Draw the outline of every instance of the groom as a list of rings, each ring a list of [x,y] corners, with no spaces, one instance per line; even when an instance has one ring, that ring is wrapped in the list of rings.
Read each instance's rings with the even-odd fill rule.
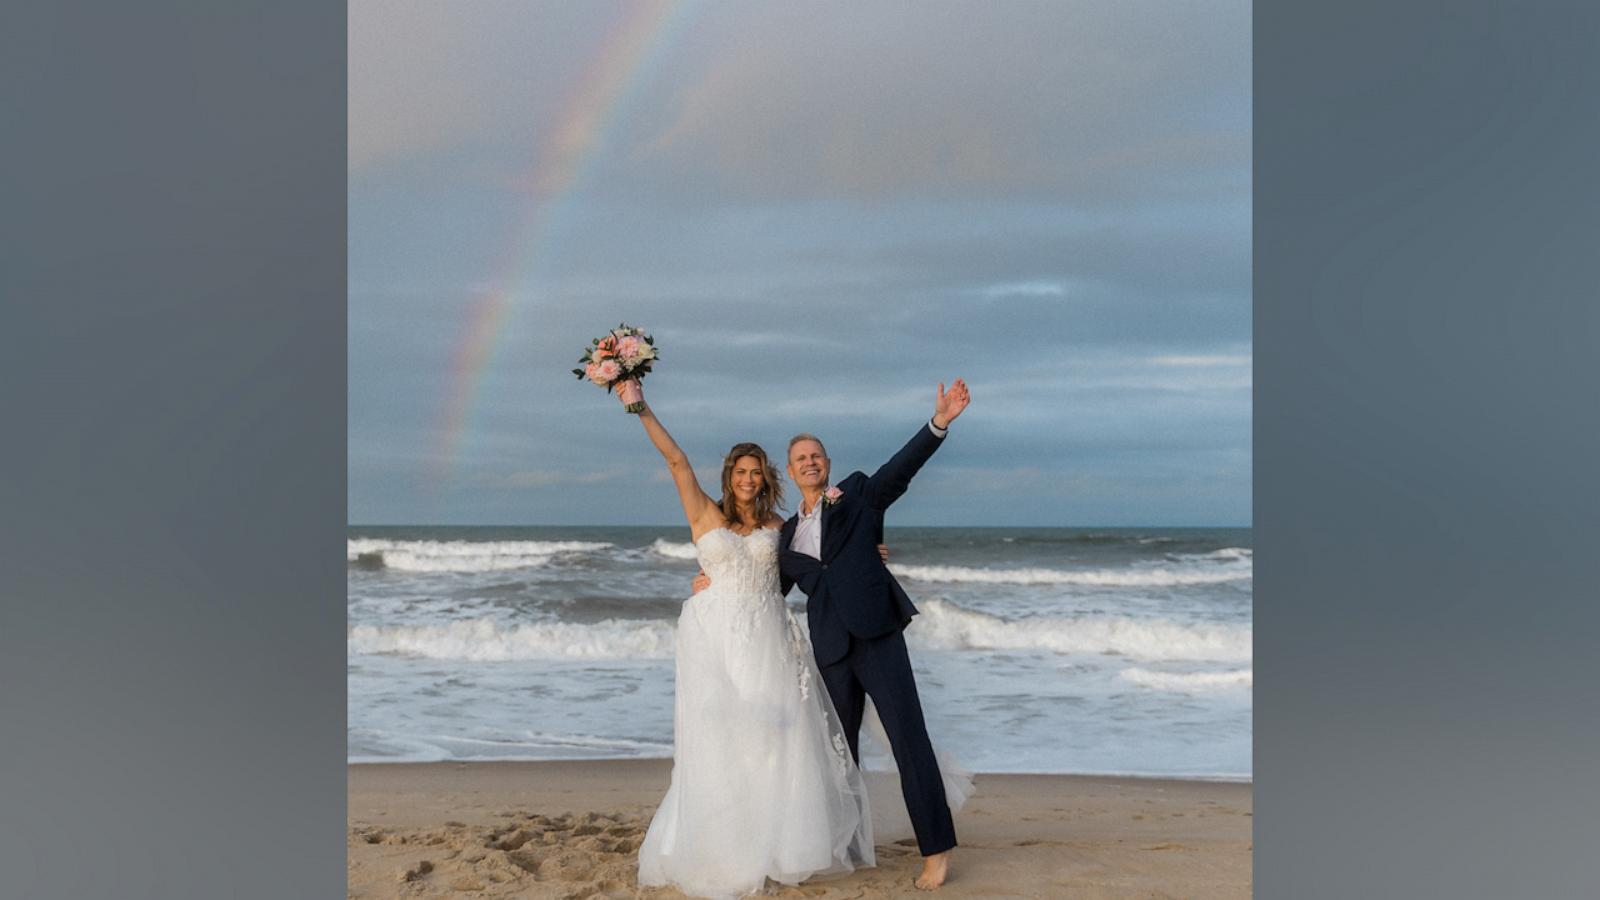
[[[799,434],[790,441],[787,472],[803,494],[798,513],[786,521],[779,535],[781,590],[785,593],[796,583],[808,597],[807,615],[815,659],[841,721],[852,753],[859,763],[859,735],[865,696],[871,697],[885,728],[900,775],[902,790],[925,866],[915,886],[932,891],[946,880],[950,853],[957,843],[939,769],[927,734],[902,631],[917,611],[880,557],[877,547],[883,512],[908,489],[911,479],[942,443],[948,427],[969,404],[968,387],[958,378],[948,392],[939,384],[933,419],[871,477],[857,470],[830,488],[830,461],[822,442],[812,434]]]

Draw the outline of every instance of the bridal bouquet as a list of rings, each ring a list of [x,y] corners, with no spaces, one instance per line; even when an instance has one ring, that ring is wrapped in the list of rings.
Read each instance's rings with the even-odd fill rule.
[[[593,339],[579,361],[583,366],[572,370],[579,380],[587,379],[597,385],[605,387],[609,394],[615,387],[626,399],[632,396],[625,408],[626,412],[636,414],[643,411],[644,406],[638,385],[658,358],[652,337],[640,329],[628,326],[624,322],[603,336]]]

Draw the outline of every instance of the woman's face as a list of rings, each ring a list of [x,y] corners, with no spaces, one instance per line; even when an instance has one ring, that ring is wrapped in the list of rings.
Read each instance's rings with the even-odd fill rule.
[[[741,456],[735,462],[731,472],[731,485],[735,500],[740,503],[753,503],[764,486],[763,464],[756,456]]]

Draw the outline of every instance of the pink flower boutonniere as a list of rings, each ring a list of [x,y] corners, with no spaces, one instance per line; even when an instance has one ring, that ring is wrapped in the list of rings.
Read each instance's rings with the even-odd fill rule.
[[[843,492],[836,486],[830,486],[822,496],[822,500],[825,505],[831,506],[837,504],[843,496]]]

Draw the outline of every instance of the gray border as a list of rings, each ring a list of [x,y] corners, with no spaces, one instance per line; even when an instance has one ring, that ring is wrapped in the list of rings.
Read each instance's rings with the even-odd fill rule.
[[[254,897],[336,897],[344,882],[343,589],[343,513],[344,9],[285,2],[202,17],[173,4],[11,8],[0,38],[7,143],[0,204],[0,359],[4,359],[0,569],[0,858],[8,894],[49,897]],[[1595,414],[1597,141],[1596,9],[1582,4],[1434,5],[1423,13],[1392,4],[1260,3],[1256,16],[1257,116],[1257,883],[1261,897],[1586,896],[1600,880],[1593,844],[1595,709]]]
[[[0,27],[0,108],[6,136],[0,202],[0,293],[4,478],[0,507],[0,894],[31,898],[325,898],[345,895],[344,643],[345,377],[345,7],[295,0],[247,4],[154,3],[10,4]]]
[[[1590,666],[1597,646],[1597,414],[1600,260],[1599,8],[1592,4],[1258,2],[1255,11],[1255,308],[1256,886],[1260,897],[1592,897],[1600,880],[1594,813],[1600,806],[1594,764],[1600,720]]]

